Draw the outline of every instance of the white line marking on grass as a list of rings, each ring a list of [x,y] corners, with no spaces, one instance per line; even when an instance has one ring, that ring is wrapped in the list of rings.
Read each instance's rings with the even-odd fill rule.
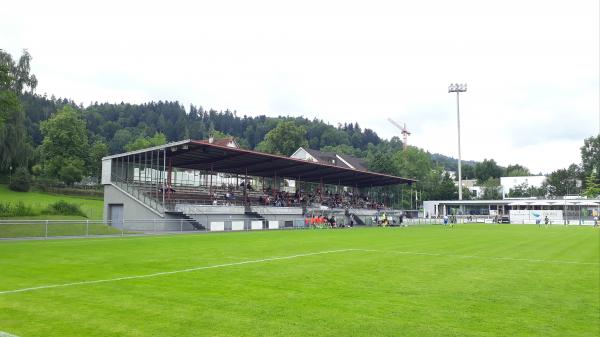
[[[500,257],[485,256],[467,255],[448,254],[438,253],[415,252],[403,251],[384,250],[368,249],[354,249],[356,250],[368,252],[380,252],[413,255],[439,256],[444,257],[471,258],[488,259],[497,260],[520,261],[524,262],[545,263],[567,264],[588,265],[600,265],[600,263],[594,262],[583,262],[575,261],[555,260],[533,259],[520,258]]]
[[[10,334],[6,332],[0,331],[0,337],[18,337],[18,336]]]
[[[94,284],[118,281],[136,279],[147,278],[195,271],[202,270],[226,267],[258,263],[281,260],[291,259],[310,256],[353,251],[361,251],[356,249],[342,249],[338,250],[334,250],[300,254],[288,256],[266,258],[257,260],[253,260],[229,263],[214,265],[196,267],[178,270],[164,272],[160,272],[142,275],[128,276],[106,279],[84,281],[60,284],[47,285],[25,288],[10,290],[0,291],[0,295],[24,292],[36,290],[83,285]]]

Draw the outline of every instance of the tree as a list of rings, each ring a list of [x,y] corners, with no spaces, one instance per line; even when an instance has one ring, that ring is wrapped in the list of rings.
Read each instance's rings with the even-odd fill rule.
[[[125,150],[125,146],[135,140],[130,130],[126,129],[118,129],[114,134],[114,136],[110,142],[110,149],[111,153],[117,153]]]
[[[436,200],[458,200],[458,188],[454,181],[451,177],[448,172],[442,173],[443,171],[440,167],[436,170],[432,170],[429,176],[424,182],[427,186],[424,191],[429,199]],[[435,182],[432,184],[429,182]]]
[[[390,155],[385,153],[379,152],[375,152],[377,153],[372,154],[367,157],[367,166],[370,171],[387,174],[397,174],[397,168],[394,164],[394,161]]]
[[[31,176],[28,171],[26,167],[18,167],[15,172],[14,176],[11,180],[9,187],[12,191],[25,192],[29,191],[31,183]]]
[[[489,159],[484,159],[484,161],[476,164],[475,167],[475,175],[478,180],[480,184],[486,181],[491,178],[498,178],[502,176],[503,170],[500,166],[499,167],[493,159],[487,160]]]
[[[340,144],[342,145],[332,146],[326,146],[321,148],[320,150],[325,152],[329,152],[339,154],[344,154],[353,156],[357,157],[361,157],[362,155],[361,151],[360,150],[353,147],[345,144]]]
[[[528,168],[518,164],[514,164],[516,165],[509,165],[506,170],[506,176],[511,177],[526,176],[530,176],[531,174]]]
[[[4,170],[14,165],[25,166],[31,156],[33,151],[31,147],[25,124],[26,119],[20,99],[23,91],[29,88],[32,93],[37,84],[37,80],[34,75],[30,74],[30,66],[31,56],[25,49],[18,62],[15,62],[10,54],[0,49],[0,170]]]
[[[600,184],[597,182],[598,180],[597,176],[595,171],[591,171],[593,172],[587,177],[586,182],[586,188],[584,194],[586,196],[589,198],[597,198],[600,194]]]
[[[524,182],[524,183],[517,185],[510,189],[509,190],[508,196],[510,197],[519,198],[526,197],[530,197],[529,191],[529,187],[527,182]]]
[[[89,157],[88,172],[90,176],[99,178],[101,174],[101,169],[102,165],[101,161],[104,156],[108,155],[108,145],[101,141],[95,141],[90,147],[89,153],[90,153]]]
[[[461,174],[463,179],[474,179],[476,178],[475,171],[475,165],[463,164],[461,166]],[[463,196],[464,198],[464,194],[463,192]]]
[[[165,135],[161,133],[157,132],[151,137],[145,137],[141,136],[126,145],[125,146],[126,151],[133,151],[147,148],[166,144],[167,140]]]
[[[420,180],[424,180],[433,168],[433,163],[429,154],[424,151],[423,150],[413,146],[409,146],[403,151],[398,149],[395,153],[394,157],[394,162],[398,170],[395,174],[404,177]],[[441,171],[437,174],[442,175]]]
[[[20,95],[25,90],[28,88],[33,92],[37,85],[37,80],[35,75],[29,73],[31,69],[30,65],[32,57],[27,50],[23,50],[23,53],[16,64],[11,55],[0,48],[0,90],[5,90],[13,92]]]
[[[528,189],[528,193],[530,197],[535,197],[539,198],[546,197],[547,195],[547,191],[545,187],[544,189],[544,186],[539,187],[531,186]]]
[[[502,194],[500,190],[500,181],[498,178],[494,178],[490,177],[480,185],[483,189],[483,192],[482,199],[487,200],[497,200],[502,198]]]
[[[468,188],[464,186],[463,185],[462,192],[463,196],[463,200],[470,200],[475,199],[473,198],[477,196],[474,196],[472,191]]]
[[[75,158],[62,159],[62,163],[61,167],[56,170],[57,174],[57,178],[62,181],[67,185],[72,186],[75,182],[79,182],[83,178],[84,164],[82,160]]]
[[[26,166],[33,153],[33,149],[30,144],[25,126],[25,116],[21,104],[17,95],[11,91],[0,91],[0,170],[5,170],[12,166]]]
[[[584,175],[588,177],[593,171],[600,172],[600,135],[598,136],[589,138],[584,140],[584,144],[581,148],[582,167]],[[597,179],[596,182],[600,182]]]
[[[306,138],[307,132],[303,126],[296,125],[296,123],[292,121],[280,121],[275,128],[267,133],[264,140],[257,145],[257,150],[263,152],[287,156],[289,156],[295,152],[299,147],[307,147],[308,143]]]
[[[551,173],[543,186],[549,195],[554,196],[563,196],[573,194],[577,194],[579,191],[579,184],[581,176],[581,168],[574,164],[572,164],[566,169],[560,169]]]
[[[43,162],[43,170],[45,175],[51,178],[56,178],[68,184],[80,180],[85,171],[85,163],[88,159],[88,141],[85,123],[80,117],[73,107],[66,105],[58,113],[48,120],[41,123],[41,130],[44,137],[41,147],[41,154]]]

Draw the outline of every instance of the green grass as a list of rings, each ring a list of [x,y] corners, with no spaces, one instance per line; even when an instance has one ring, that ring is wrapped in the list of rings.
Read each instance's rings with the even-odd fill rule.
[[[5,185],[0,185],[0,201],[15,203],[21,201],[27,206],[32,207],[35,212],[39,213],[49,205],[58,201],[62,200],[80,205],[81,208],[89,219],[102,219],[103,207],[103,200],[99,198],[63,195],[52,194],[40,192],[16,192],[11,190]],[[49,214],[41,217],[45,219],[49,218]],[[30,219],[34,217],[26,217]]]
[[[600,336],[600,231],[587,227],[563,227],[541,228],[525,225],[460,225],[453,229],[431,226],[337,230],[274,231],[143,237],[0,242],[0,331],[22,336],[407,336]],[[1,293],[8,290],[146,274],[348,248],[369,249],[377,251],[348,251],[236,265],[142,278],[41,289],[15,293]]]

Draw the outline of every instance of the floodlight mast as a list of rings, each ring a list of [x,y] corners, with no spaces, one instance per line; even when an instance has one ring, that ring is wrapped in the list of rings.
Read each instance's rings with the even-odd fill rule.
[[[459,200],[462,200],[462,183],[461,160],[461,152],[460,129],[460,123],[459,100],[459,92],[467,92],[467,84],[450,84],[448,88],[448,93],[456,92],[457,102],[457,114],[458,136],[458,184]]]

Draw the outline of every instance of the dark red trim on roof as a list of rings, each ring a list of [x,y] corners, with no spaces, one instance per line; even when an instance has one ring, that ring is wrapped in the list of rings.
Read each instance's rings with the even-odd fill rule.
[[[327,184],[340,184],[344,186],[355,186],[364,187],[414,183],[417,180],[398,177],[390,175],[342,167],[325,163],[316,163],[294,158],[213,144],[202,141],[192,140],[186,143],[165,147],[167,158],[173,161],[173,166],[188,169],[208,170],[212,167],[215,172],[221,172],[239,174],[245,174],[247,170],[249,176],[273,177],[274,175],[291,179],[298,179],[302,181],[317,182],[322,181]],[[182,149],[181,146],[187,146],[187,149]],[[173,147],[178,149],[172,152]]]

